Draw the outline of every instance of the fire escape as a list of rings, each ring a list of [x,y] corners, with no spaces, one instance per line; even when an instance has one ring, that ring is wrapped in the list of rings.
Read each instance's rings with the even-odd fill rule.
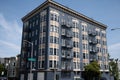
[[[88,31],[89,39],[89,54],[90,52],[89,56],[90,62],[95,61],[97,60],[96,54],[97,56],[97,50],[98,52],[96,45],[97,45],[96,32],[95,30],[90,30]]]
[[[73,44],[72,39],[72,29],[71,31],[72,26],[66,23],[65,23],[61,25],[61,72],[62,70],[61,75],[63,78],[70,78],[70,74],[71,75],[70,71],[72,71],[72,58],[73,60],[72,53]]]

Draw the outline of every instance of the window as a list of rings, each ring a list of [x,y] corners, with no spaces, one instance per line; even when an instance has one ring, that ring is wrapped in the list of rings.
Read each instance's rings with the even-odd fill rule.
[[[57,55],[59,52],[59,50],[55,48],[50,48],[50,55]]]
[[[32,36],[34,36],[34,31],[32,31]]]
[[[62,56],[65,56],[65,50],[62,49]]]
[[[33,20],[33,28],[35,26],[35,22]]]
[[[73,57],[76,57],[76,52],[73,52]]]
[[[45,48],[41,49],[39,49],[39,56],[41,56],[45,55]]]
[[[31,23],[29,25],[31,26],[29,28],[31,29],[32,26]]]
[[[55,14],[51,14],[51,20],[58,21],[59,21],[59,16]]]
[[[62,39],[62,46],[65,46],[65,39]]]
[[[31,38],[31,33],[29,33],[29,38]]]
[[[84,25],[82,25],[82,31],[86,31],[86,29]]]
[[[54,61],[54,68],[57,68],[57,61]]]
[[[53,48],[50,48],[50,55],[53,55]]]
[[[36,66],[36,62],[33,62],[33,66],[31,67],[35,68]]]
[[[53,25],[51,25],[50,30],[52,33],[54,30],[54,29]]]
[[[44,68],[44,64],[45,65],[43,60],[42,63],[42,68]]]
[[[40,20],[41,18],[41,22],[47,21],[46,20],[46,15],[44,14],[42,14]]]
[[[49,63],[49,67],[52,68],[52,61],[50,59]]]
[[[54,19],[54,15],[52,13],[51,15],[51,20],[53,20]]]
[[[42,44],[46,42],[46,37],[42,37],[41,39],[40,37],[40,44]]]
[[[73,69],[76,69],[76,62],[73,62]]]
[[[83,59],[85,59],[85,53],[83,53]]]
[[[38,18],[36,21],[36,25],[38,25]]]
[[[58,54],[57,53],[57,49],[55,47],[54,49],[54,55]]]
[[[55,15],[55,21],[57,21],[57,15]]]
[[[79,47],[79,46],[78,42],[73,42],[73,47]]]
[[[50,30],[51,32],[55,32],[58,33],[59,31],[59,27],[52,25],[51,24]]]
[[[37,40],[35,40],[35,45],[37,45]]]
[[[36,56],[36,49],[34,52],[34,56]]]
[[[36,28],[36,36],[38,34],[38,30]]]
[[[59,38],[51,36],[50,37],[50,43],[59,43]]]
[[[46,32],[46,26],[43,26],[43,32]]]

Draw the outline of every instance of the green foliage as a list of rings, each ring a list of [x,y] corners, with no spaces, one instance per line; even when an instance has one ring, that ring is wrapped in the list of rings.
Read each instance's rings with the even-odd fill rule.
[[[0,76],[6,76],[7,76],[7,69],[4,68],[6,67],[2,64],[0,64]],[[4,74],[2,75],[2,72],[4,72]]]
[[[109,69],[111,73],[111,75],[115,76],[114,77],[114,80],[120,80],[118,79],[119,77],[118,67],[117,63],[116,63],[113,61],[112,60],[109,64],[110,68]]]
[[[98,78],[98,80],[99,80],[100,76],[100,68],[97,62],[95,60],[93,63],[92,61],[89,65],[85,66],[85,73],[86,79],[84,80],[94,80],[94,78]]]
[[[4,65],[2,64],[0,64],[0,77],[2,72],[3,70],[4,72]]]

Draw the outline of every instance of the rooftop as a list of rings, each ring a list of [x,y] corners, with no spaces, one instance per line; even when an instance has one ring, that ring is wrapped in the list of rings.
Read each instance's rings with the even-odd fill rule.
[[[34,14],[36,13],[42,8],[49,5],[53,5],[58,7],[66,11],[68,11],[68,12],[78,16],[84,19],[94,23],[101,26],[106,29],[107,27],[108,26],[104,24],[97,21],[82,14],[74,10],[67,7],[52,0],[46,0],[46,1],[33,10],[23,17],[22,20],[23,22],[27,20],[28,18],[29,17]]]

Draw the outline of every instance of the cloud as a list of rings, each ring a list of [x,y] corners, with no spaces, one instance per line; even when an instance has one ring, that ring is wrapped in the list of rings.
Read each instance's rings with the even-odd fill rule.
[[[13,43],[0,40],[0,45],[2,46],[6,46],[12,49],[14,49],[19,50],[20,48],[21,47]]]
[[[0,13],[0,57],[6,57],[15,56],[19,53],[20,53],[21,40],[22,34],[22,26],[21,28],[19,24],[18,26],[18,22],[15,20],[8,21],[4,16],[4,15]]]
[[[120,58],[120,43],[116,43],[114,44],[113,44],[109,46],[108,47],[109,52],[111,57],[114,58]]]

